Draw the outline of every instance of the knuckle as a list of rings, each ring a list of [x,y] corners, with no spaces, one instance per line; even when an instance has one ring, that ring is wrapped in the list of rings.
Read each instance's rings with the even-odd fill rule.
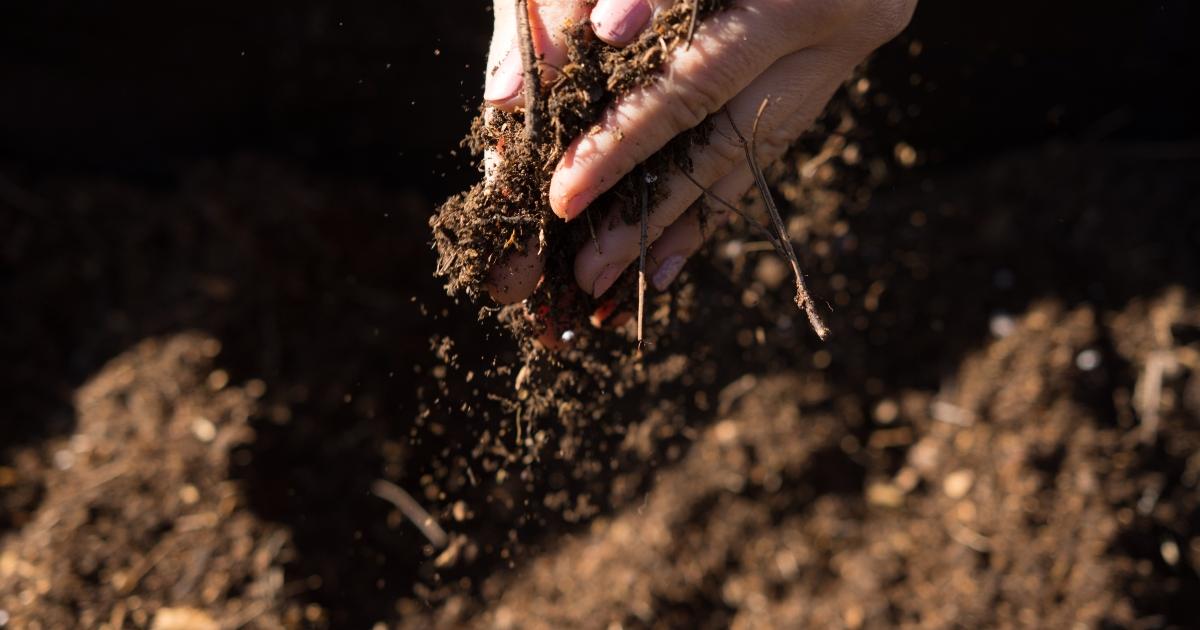
[[[750,62],[742,57],[746,54],[742,48],[735,48],[726,52],[726,57],[722,63],[703,68],[688,68],[677,73],[674,78],[675,86],[667,86],[673,117],[672,122],[677,126],[677,132],[696,127],[724,105],[728,96],[734,94],[739,83],[737,75],[738,69],[753,66]]]
[[[713,133],[710,137],[710,143],[707,149],[712,152],[712,168],[714,172],[707,174],[714,176],[735,164],[744,157],[745,153],[743,146],[731,136],[725,133]]]
[[[764,12],[763,18],[779,32],[792,40],[797,39],[806,40],[810,37],[821,37],[843,22],[852,9],[852,5],[863,0],[807,0],[798,3],[793,0],[773,0],[768,11]]]
[[[716,109],[713,103],[717,100],[713,94],[714,90],[702,83],[697,84],[691,83],[683,89],[675,90],[671,96],[673,102],[670,109],[672,113],[671,119],[673,130],[676,133],[695,127],[705,120],[710,113]]]

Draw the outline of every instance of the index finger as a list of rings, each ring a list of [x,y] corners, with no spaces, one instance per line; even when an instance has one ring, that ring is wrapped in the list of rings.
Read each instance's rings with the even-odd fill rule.
[[[551,182],[549,198],[553,211],[568,221],[582,213],[590,203],[679,134],[699,124],[745,88],[777,60],[819,39],[830,29],[829,2],[805,2],[766,0],[724,11],[700,25],[692,46],[677,49],[661,78],[622,97],[604,113],[596,126],[570,144],[559,163]]]

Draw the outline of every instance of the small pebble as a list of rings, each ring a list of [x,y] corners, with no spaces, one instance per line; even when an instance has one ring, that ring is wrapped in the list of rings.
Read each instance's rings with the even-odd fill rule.
[[[992,335],[998,338],[1004,338],[1011,335],[1016,329],[1016,324],[1013,318],[1006,314],[1000,313],[992,316],[989,322],[989,328]]]
[[[904,500],[904,493],[898,488],[890,484],[882,483],[877,483],[869,486],[867,490],[867,499],[869,503],[880,506],[893,508],[901,506]]]
[[[1178,546],[1173,540],[1167,539],[1162,542],[1160,548],[1160,552],[1163,559],[1169,566],[1176,566],[1180,559],[1180,551]]]
[[[65,471],[73,467],[75,460],[75,455],[71,451],[64,449],[55,452],[53,456],[54,465],[57,469]]]
[[[201,441],[207,443],[215,439],[217,432],[216,426],[209,419],[202,417],[198,417],[193,422],[191,428],[194,436]]]
[[[260,379],[252,379],[246,383],[245,388],[246,393],[253,398],[260,398],[266,393],[267,387],[265,382]]]
[[[179,497],[182,502],[187,505],[193,505],[199,501],[200,497],[198,489],[194,485],[188,484],[179,489]]]
[[[907,459],[910,465],[927,476],[933,473],[941,459],[940,447],[932,439],[927,437],[920,440],[909,450]]]
[[[1083,371],[1091,371],[1099,367],[1101,363],[1101,354],[1095,349],[1090,348],[1080,352],[1077,356],[1075,362],[1077,367]]]
[[[219,391],[223,389],[229,384],[230,377],[227,371],[218,369],[213,371],[209,376],[207,380],[208,385],[212,391]]]
[[[889,424],[895,421],[898,416],[899,410],[898,404],[893,399],[884,399],[878,403],[875,407],[873,414],[876,421],[882,424]]]
[[[944,480],[943,485],[943,489],[946,495],[953,499],[959,499],[966,495],[973,484],[974,478],[973,472],[964,469],[950,473]]]
[[[206,613],[197,609],[179,607],[181,608],[162,608],[156,613],[151,630],[217,630],[220,625]]]

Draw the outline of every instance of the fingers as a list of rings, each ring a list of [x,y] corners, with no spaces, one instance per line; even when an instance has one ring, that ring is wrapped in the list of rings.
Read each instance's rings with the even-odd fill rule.
[[[774,64],[744,91],[728,103],[725,115],[716,116],[707,143],[695,148],[690,152],[691,170],[686,173],[675,171],[666,177],[667,194],[654,210],[650,221],[651,225],[669,225],[689,207],[703,192],[697,184],[708,188],[746,162],[744,141],[753,141],[759,163],[765,165],[777,159],[802,132],[809,127],[836,88],[849,71],[835,54],[824,49],[809,49],[788,55]],[[759,125],[758,133],[752,138],[756,121]],[[767,105],[758,116],[765,100]]]
[[[516,0],[496,0],[494,4],[495,18],[483,99],[490,104],[505,111],[513,111],[523,105],[524,70],[516,27]],[[588,7],[583,0],[527,0],[529,20],[535,52],[539,59],[546,62],[539,65],[543,84],[553,81],[559,67],[566,64],[565,28],[587,17]]]
[[[701,200],[696,203],[678,220],[666,229],[661,236],[647,252],[647,276],[651,285],[658,291],[666,291],[682,270],[688,258],[698,251],[719,226],[727,222],[733,213],[719,204]],[[710,189],[711,194],[735,204],[752,184],[753,178],[748,166],[743,166],[724,178]],[[616,302],[610,299],[591,315],[591,323],[598,328],[619,328],[632,319],[635,314],[631,311],[623,311],[615,314]],[[700,214],[703,205],[707,213],[702,220]]]
[[[734,212],[726,208],[724,204],[738,205],[739,201],[754,185],[754,178],[748,164],[744,160],[730,173],[711,186],[701,200],[665,231],[648,252],[649,259],[647,272],[657,290],[665,292],[678,276],[688,258],[698,251],[719,225],[730,219]],[[809,104],[788,122],[789,128],[784,135],[795,139],[807,128],[840,83],[828,81],[815,90]],[[702,225],[696,210],[699,203],[706,203],[710,210]],[[761,164],[766,165],[780,156],[770,149],[767,154],[761,156]],[[811,102],[821,103],[816,108],[812,108]]]
[[[831,2],[791,2],[772,0],[719,13],[701,24],[691,47],[677,48],[661,79],[623,96],[600,117],[599,124],[569,145],[552,178],[549,197],[552,208],[561,218],[572,220],[597,197],[677,135],[697,125],[739,93],[778,59],[823,38],[830,19],[820,9]]]
[[[662,236],[652,245],[647,254],[647,275],[652,285],[659,291],[666,291],[679,275],[689,258],[699,250],[717,227],[730,220],[732,212],[716,201],[702,198],[678,220],[665,230]],[[753,185],[753,176],[748,166],[743,164],[733,172],[727,175],[708,190],[714,197],[736,205],[745,192]],[[702,222],[700,215],[701,203],[708,209]]]
[[[524,252],[515,252],[507,257],[503,262],[492,269],[486,287],[489,294],[495,302],[506,305],[520,302],[532,294],[542,276],[544,263],[544,254],[540,249],[537,236],[529,239]]]
[[[590,16],[594,32],[602,40],[614,46],[625,46],[634,40],[651,22],[657,11],[669,6],[672,0],[599,0],[593,9]]]
[[[656,241],[702,193],[701,187],[710,187],[745,160],[744,148],[737,136],[750,137],[762,101],[769,98],[771,104],[763,111],[756,143],[760,163],[765,164],[779,157],[790,143],[811,123],[848,71],[847,64],[838,64],[836,56],[821,49],[812,49],[789,55],[775,64],[726,106],[730,116],[717,116],[708,143],[692,150],[692,170],[687,173],[675,171],[667,175],[664,184],[666,196],[647,216],[647,231],[650,242]],[[586,291],[597,297],[607,291],[640,252],[640,224],[628,224],[622,219],[619,207],[610,211],[601,222],[597,237],[599,248],[585,247],[576,255],[575,270],[577,282]]]

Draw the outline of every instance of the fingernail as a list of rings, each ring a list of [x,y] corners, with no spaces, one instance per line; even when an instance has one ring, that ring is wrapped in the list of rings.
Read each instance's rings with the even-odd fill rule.
[[[500,103],[514,98],[522,88],[523,82],[523,68],[520,56],[514,47],[510,49],[496,69],[488,74],[485,84],[484,99],[490,102]]]
[[[623,45],[633,40],[643,29],[651,17],[652,9],[648,0],[600,0],[590,15],[596,34],[605,41],[612,44]]]
[[[584,212],[593,200],[593,195],[590,191],[586,191],[559,203],[559,208],[555,210],[553,202],[551,205],[556,215],[566,221],[572,221]]]
[[[686,261],[685,257],[678,255],[667,257],[654,273],[651,280],[656,289],[660,291],[665,291],[675,279],[682,269]]]
[[[624,270],[624,265],[611,264],[606,266],[596,278],[593,283],[592,290],[592,296],[598,297],[604,294],[615,282]]]

